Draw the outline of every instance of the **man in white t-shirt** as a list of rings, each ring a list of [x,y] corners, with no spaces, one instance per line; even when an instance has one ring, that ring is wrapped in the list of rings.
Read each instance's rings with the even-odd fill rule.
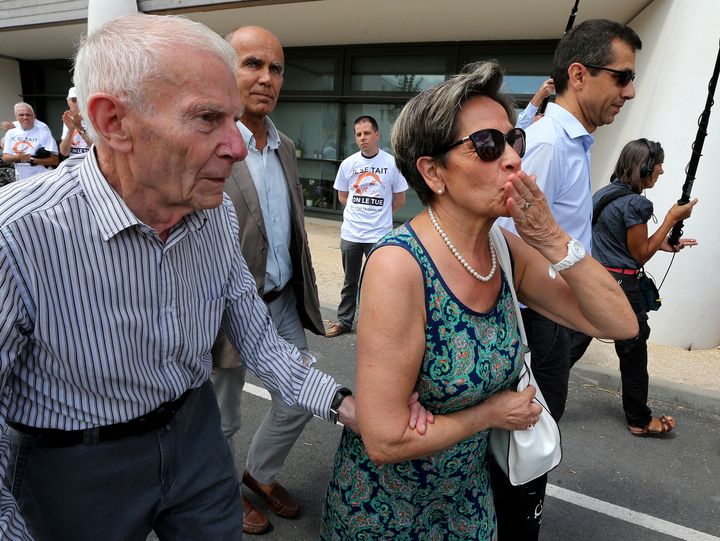
[[[35,114],[33,108],[25,102],[19,102],[14,107],[15,114],[18,125],[9,130],[5,137],[2,158],[5,162],[14,164],[17,180],[23,179],[46,171],[47,167],[56,166],[58,162],[58,150],[57,145],[49,130],[45,127],[35,125]],[[42,146],[45,150],[38,153]]]
[[[81,114],[79,109],[75,87],[71,87],[68,92],[67,101],[69,109],[63,113],[62,117],[63,125],[63,130],[59,148],[62,155],[67,156],[86,153],[92,144],[92,140],[87,132],[87,126]]]
[[[345,159],[340,166],[333,186],[338,192],[338,200],[345,206],[341,231],[341,244],[342,260],[345,276],[338,312],[338,322],[331,325],[326,332],[326,337],[333,337],[350,331],[354,321],[357,291],[363,260],[377,241],[392,229],[392,213],[405,205],[405,192],[409,186],[397,168],[393,157],[379,148],[380,134],[376,120],[372,116],[364,115],[357,118],[354,123],[355,139],[360,151]]]

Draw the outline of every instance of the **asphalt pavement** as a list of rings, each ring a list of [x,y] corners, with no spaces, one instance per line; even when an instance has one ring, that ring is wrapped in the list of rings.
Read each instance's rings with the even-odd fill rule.
[[[654,410],[676,416],[679,428],[663,437],[641,438],[630,435],[627,430],[618,393],[590,382],[585,378],[573,373],[566,413],[560,425],[563,439],[563,461],[551,474],[541,533],[542,541],[660,541],[678,539],[697,541],[720,541],[720,433],[717,429],[720,416],[712,412],[656,401],[651,404]],[[305,429],[292,451],[278,479],[300,502],[303,510],[298,518],[289,520],[274,516],[255,495],[246,490],[246,495],[268,514],[274,529],[261,537],[266,540],[318,540],[320,512],[341,428],[315,418]],[[351,333],[331,339],[309,335],[310,348],[318,358],[318,366],[346,385],[354,386],[355,333]],[[243,427],[235,442],[240,472],[252,434],[269,407],[269,402],[260,396],[264,390],[257,380],[250,378],[243,396]],[[325,317],[333,313],[324,308]]]

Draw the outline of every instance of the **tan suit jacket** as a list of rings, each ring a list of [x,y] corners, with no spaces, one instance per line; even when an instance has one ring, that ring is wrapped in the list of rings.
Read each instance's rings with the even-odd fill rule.
[[[290,254],[293,266],[293,275],[290,282],[296,296],[298,312],[304,327],[314,333],[324,335],[325,331],[321,314],[316,280],[304,224],[304,213],[302,189],[299,179],[294,145],[292,141],[280,132],[280,144],[277,151],[287,181],[291,210],[291,225]],[[226,182],[225,190],[233,202],[239,222],[241,251],[257,284],[259,295],[263,296],[268,246],[268,240],[260,204],[255,186],[245,162],[239,162],[234,165],[231,176]],[[225,368],[236,366],[241,363],[239,354],[222,333],[213,347],[213,360],[215,365]]]

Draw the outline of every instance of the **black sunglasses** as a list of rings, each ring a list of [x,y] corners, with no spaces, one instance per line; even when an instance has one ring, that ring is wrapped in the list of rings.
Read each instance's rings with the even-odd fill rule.
[[[636,75],[633,71],[629,69],[623,70],[619,70],[597,65],[584,64],[585,67],[590,68],[602,70],[610,72],[614,75],[616,79],[618,84],[622,87],[627,86],[630,82],[634,81]]]
[[[526,146],[526,135],[523,129],[519,128],[514,128],[505,134],[495,129],[483,129],[475,132],[448,146],[440,152],[444,153],[470,140],[473,144],[476,152],[480,159],[486,162],[491,162],[500,158],[504,152],[506,141],[521,158],[524,155]]]

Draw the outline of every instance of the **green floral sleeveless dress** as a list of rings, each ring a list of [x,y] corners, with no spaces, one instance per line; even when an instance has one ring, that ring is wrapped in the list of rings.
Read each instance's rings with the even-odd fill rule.
[[[486,460],[489,431],[478,433],[430,457],[377,467],[368,457],[361,438],[346,427],[334,459],[334,469],[323,506],[321,540],[492,540],[496,538],[496,520]],[[426,348],[416,387],[421,403],[434,414],[445,414],[464,409],[482,401],[516,381],[521,370],[523,350],[511,293],[504,272],[497,304],[487,313],[477,313],[460,302],[445,282],[409,224],[405,224],[384,237],[376,246],[393,245],[403,247],[413,255],[422,269],[427,307]]]

